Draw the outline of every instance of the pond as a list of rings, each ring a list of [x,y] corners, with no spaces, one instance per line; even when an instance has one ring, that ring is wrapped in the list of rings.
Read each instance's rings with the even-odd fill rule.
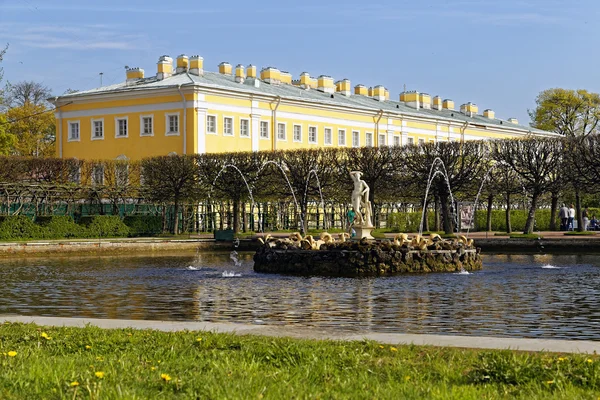
[[[418,333],[600,340],[600,260],[597,255],[484,255],[484,270],[467,275],[455,274],[408,275],[382,278],[350,278],[296,277],[253,273],[252,253],[241,253],[237,264],[224,252],[169,256],[72,257],[0,259],[0,314],[162,320],[187,320],[297,326],[364,332]]]

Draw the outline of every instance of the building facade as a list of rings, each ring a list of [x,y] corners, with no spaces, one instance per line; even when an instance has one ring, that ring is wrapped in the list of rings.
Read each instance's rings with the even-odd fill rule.
[[[127,68],[126,82],[56,97],[53,101],[56,107],[56,155],[61,158],[98,159],[127,159],[136,160],[157,155],[279,150],[324,147],[394,146],[432,142],[552,135],[520,124],[515,119],[501,120],[489,109],[480,113],[477,105],[469,103],[456,107],[452,100],[413,91],[401,93],[399,101],[390,100],[388,90],[383,86],[368,88],[362,85],[352,86],[348,78],[335,82],[332,77],[322,75],[314,79],[306,72],[294,80],[290,74],[271,67],[263,68],[258,75],[256,66],[233,66],[225,62],[218,65],[219,72],[204,71],[203,57],[180,55],[175,62],[168,56],[160,57],[155,75],[147,77],[141,68]]]

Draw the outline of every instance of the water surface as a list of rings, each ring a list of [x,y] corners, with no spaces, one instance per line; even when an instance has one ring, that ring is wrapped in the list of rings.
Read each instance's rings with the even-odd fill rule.
[[[0,314],[164,320],[190,320],[321,327],[358,331],[447,334],[600,340],[600,260],[597,255],[484,255],[484,270],[467,275],[451,274],[408,275],[383,278],[305,278],[253,273],[252,253],[242,253],[237,266],[227,253],[203,253],[172,256],[29,258],[0,260]]]

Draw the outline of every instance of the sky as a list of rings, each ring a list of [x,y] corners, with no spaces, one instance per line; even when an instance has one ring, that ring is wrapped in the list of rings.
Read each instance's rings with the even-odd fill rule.
[[[5,70],[4,81],[15,82],[26,80],[42,82],[57,96],[69,89],[82,90],[100,86],[100,72],[104,85],[125,81],[125,66],[144,68],[147,76],[155,74],[159,55],[202,55],[205,70],[217,71],[219,62],[277,68],[291,72],[295,79],[305,70],[313,76],[330,75],[336,80],[348,77],[353,84],[384,85],[396,101],[404,88],[452,99],[458,105],[471,101],[481,109],[494,109],[498,118],[516,117],[523,124],[529,123],[528,109],[535,107],[535,99],[540,91],[555,87],[600,91],[599,45],[600,33],[596,26],[600,16],[600,2],[596,0],[369,0],[309,0],[289,2],[270,0],[211,2],[199,0],[156,1],[122,0],[0,0],[0,45],[10,43],[2,66]]]

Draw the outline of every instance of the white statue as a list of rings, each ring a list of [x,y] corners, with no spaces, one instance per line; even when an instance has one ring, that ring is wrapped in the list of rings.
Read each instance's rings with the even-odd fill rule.
[[[350,175],[354,183],[354,188],[352,194],[352,206],[355,212],[355,219],[354,226],[372,227],[372,211],[371,204],[369,200],[369,195],[370,189],[364,180],[361,179],[362,172],[358,171],[351,171]]]

